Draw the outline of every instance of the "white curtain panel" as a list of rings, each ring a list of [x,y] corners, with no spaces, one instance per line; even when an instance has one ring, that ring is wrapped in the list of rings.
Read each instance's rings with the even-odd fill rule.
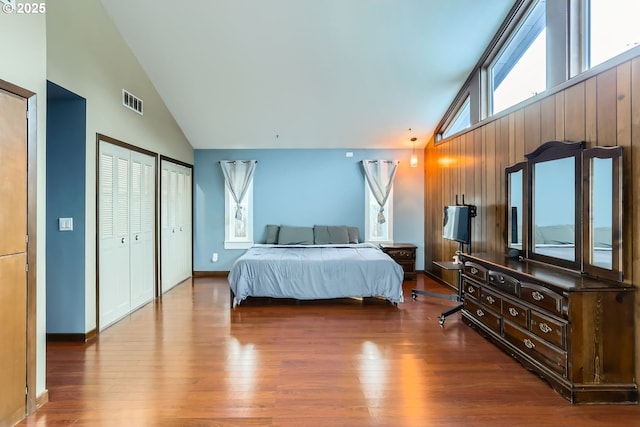
[[[250,185],[257,161],[253,160],[225,160],[220,162],[223,173],[225,179],[225,183],[230,191],[236,203],[236,207],[235,218],[239,220],[243,219],[241,203],[243,200]]]
[[[393,181],[397,168],[398,161],[382,160],[363,160],[362,163],[366,180],[379,206],[378,223],[382,224],[386,222],[384,214],[384,207],[392,187]]]

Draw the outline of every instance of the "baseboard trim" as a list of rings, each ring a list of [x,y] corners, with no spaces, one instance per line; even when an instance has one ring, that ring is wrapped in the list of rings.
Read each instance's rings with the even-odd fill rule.
[[[229,271],[193,271],[193,278],[210,277],[227,277],[229,273]]]
[[[96,337],[98,332],[94,329],[86,333],[47,333],[46,338],[47,342],[79,342],[83,343],[88,341]]]
[[[49,399],[48,393],[48,389],[45,389],[43,392],[36,397],[36,409],[41,408],[44,404],[48,403]]]

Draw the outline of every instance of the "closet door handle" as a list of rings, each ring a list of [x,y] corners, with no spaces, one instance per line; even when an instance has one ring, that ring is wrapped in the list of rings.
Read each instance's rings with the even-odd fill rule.
[[[136,234],[135,239],[137,242],[139,240],[139,236],[140,235]]]
[[[121,243],[124,244],[125,243],[125,239],[123,236],[121,239]]]

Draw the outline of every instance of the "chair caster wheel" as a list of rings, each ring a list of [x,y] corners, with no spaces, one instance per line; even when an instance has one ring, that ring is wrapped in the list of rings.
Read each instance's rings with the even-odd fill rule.
[[[415,302],[417,299],[417,294],[412,294],[412,298]]]
[[[442,314],[439,318],[439,325],[442,326],[443,326],[445,322],[445,318]]]

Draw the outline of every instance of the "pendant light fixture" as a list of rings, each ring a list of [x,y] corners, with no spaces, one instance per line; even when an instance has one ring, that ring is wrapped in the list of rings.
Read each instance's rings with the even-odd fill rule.
[[[418,163],[418,158],[415,151],[415,142],[417,139],[416,137],[412,137],[410,140],[413,144],[413,149],[412,154],[410,158],[410,167],[414,168],[417,167]]]

